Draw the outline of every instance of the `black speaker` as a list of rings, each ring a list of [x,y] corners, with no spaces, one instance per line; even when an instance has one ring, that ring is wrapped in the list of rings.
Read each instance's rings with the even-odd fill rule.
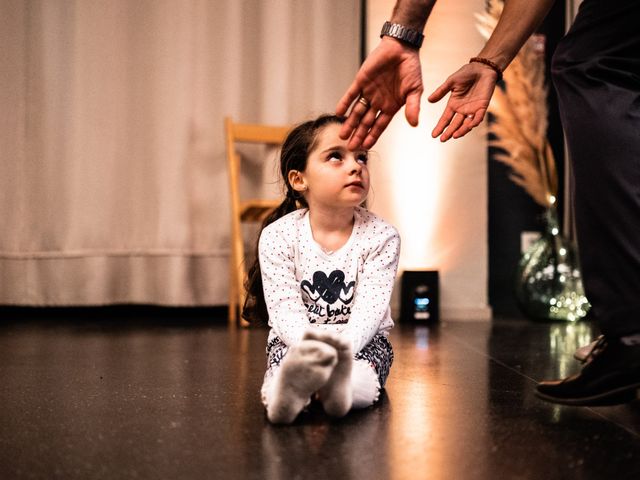
[[[400,321],[409,323],[428,324],[438,323],[439,319],[439,280],[438,271],[432,270],[427,270],[423,271],[404,271],[401,280],[401,310]]]

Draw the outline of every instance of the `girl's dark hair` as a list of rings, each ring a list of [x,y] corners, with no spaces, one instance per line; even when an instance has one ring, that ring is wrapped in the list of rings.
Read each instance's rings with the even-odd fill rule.
[[[343,124],[346,118],[333,115],[323,115],[313,120],[305,122],[295,127],[287,136],[281,148],[280,157],[280,170],[285,188],[285,197],[282,203],[267,216],[263,222],[260,231],[273,222],[299,208],[308,206],[304,198],[289,183],[288,174],[291,170],[304,171],[306,167],[308,155],[314,148],[320,130],[331,123]],[[256,244],[256,253],[254,262],[248,270],[248,278],[245,285],[246,291],[246,296],[241,315],[246,320],[253,324],[267,323],[268,313],[264,296],[258,253],[258,249]]]

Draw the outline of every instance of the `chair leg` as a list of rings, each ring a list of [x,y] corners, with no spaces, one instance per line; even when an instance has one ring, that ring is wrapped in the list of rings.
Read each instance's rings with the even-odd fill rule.
[[[231,244],[231,250],[229,260],[229,293],[228,322],[229,326],[235,326],[237,322],[237,308],[236,275],[237,275],[236,264],[235,240],[232,239]]]
[[[234,302],[236,309],[234,313],[234,324],[244,327],[246,327],[250,324],[242,318],[241,313],[244,303],[245,290],[244,281],[245,277],[244,262],[244,247],[241,226],[238,218],[238,222],[234,225],[233,252],[233,264],[232,264],[234,279]]]
[[[244,269],[242,269],[241,272],[237,272],[241,279],[238,283],[238,286],[240,289],[237,296],[238,300],[238,305],[239,303],[238,309],[241,313],[242,308],[243,308],[246,295],[242,279],[244,278]],[[242,327],[249,327],[249,322],[243,318],[240,313],[239,318],[239,325]]]
[[[229,292],[228,323],[230,325],[235,325],[237,321],[237,308],[236,301],[237,295],[235,289],[235,277],[232,266],[230,266]]]

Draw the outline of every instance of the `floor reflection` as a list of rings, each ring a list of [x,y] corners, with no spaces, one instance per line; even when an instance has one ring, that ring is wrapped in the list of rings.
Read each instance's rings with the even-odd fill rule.
[[[471,414],[477,419],[484,419],[487,403],[487,359],[474,349],[484,349],[489,331],[489,325],[480,326],[472,340],[450,335],[450,325],[436,325],[431,328],[404,326],[392,340],[396,354],[396,372],[391,375],[388,388],[393,407],[389,422],[391,453],[391,479],[432,478],[469,478],[469,472],[474,470],[474,475],[482,475],[486,470],[482,454],[487,444],[486,422],[480,421],[468,421]]]
[[[378,404],[365,410],[353,412],[342,420],[327,420],[319,405],[313,404],[309,411],[303,413],[293,426],[275,426],[265,423],[262,429],[261,443],[264,466],[262,474],[265,480],[290,480],[294,478],[308,478],[351,480],[367,478],[376,479],[385,479],[390,478],[388,471],[389,461],[388,417],[390,408],[387,397],[383,394]],[[301,475],[306,470],[306,475]]]
[[[316,404],[289,427],[269,425],[258,395],[265,367],[266,330],[229,329],[223,319],[219,325],[196,324],[191,326],[92,322],[84,324],[26,323],[0,324],[0,469],[0,478],[58,478],[311,479],[367,479],[374,480],[535,478],[556,479],[640,478],[640,401],[615,407],[573,408],[544,403],[532,395],[537,381],[571,374],[581,367],[572,357],[575,350],[598,335],[592,323],[540,323],[511,319],[488,323],[445,322],[432,328],[398,325],[391,335],[395,359],[384,395],[375,407],[352,413],[342,420],[329,420]]]
[[[578,371],[582,365],[572,357],[576,349],[591,342],[599,334],[593,323],[586,321],[574,323],[538,323],[527,321],[516,322],[496,321],[493,325],[488,343],[489,371],[489,432],[492,444],[498,446],[498,454],[487,454],[491,471],[510,471],[514,478],[606,478],[606,471],[599,462],[603,462],[619,442],[637,453],[640,446],[640,428],[618,429],[610,423],[617,416],[623,423],[634,424],[633,413],[639,406],[632,404],[618,407],[580,408],[556,405],[543,402],[534,396],[535,383],[544,379],[563,378]],[[629,467],[630,457],[622,462]],[[619,460],[621,451],[613,455]]]
[[[575,372],[576,368],[576,362],[573,356],[574,352],[579,348],[592,342],[595,338],[594,328],[592,324],[584,322],[577,322],[579,323],[552,324],[549,329],[549,352],[550,358],[554,361],[556,369],[551,378],[564,378]]]

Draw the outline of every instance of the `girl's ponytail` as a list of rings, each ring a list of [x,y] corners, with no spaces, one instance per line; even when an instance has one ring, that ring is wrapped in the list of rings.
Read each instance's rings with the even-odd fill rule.
[[[245,285],[246,295],[241,314],[242,318],[253,324],[263,324],[267,323],[268,317],[268,313],[264,296],[258,252],[258,245],[256,244],[256,252],[255,259],[248,271],[248,276]],[[260,229],[260,233],[267,226],[282,217],[296,210],[298,206],[293,190],[288,189],[287,194],[283,202],[270,213],[264,220]]]

